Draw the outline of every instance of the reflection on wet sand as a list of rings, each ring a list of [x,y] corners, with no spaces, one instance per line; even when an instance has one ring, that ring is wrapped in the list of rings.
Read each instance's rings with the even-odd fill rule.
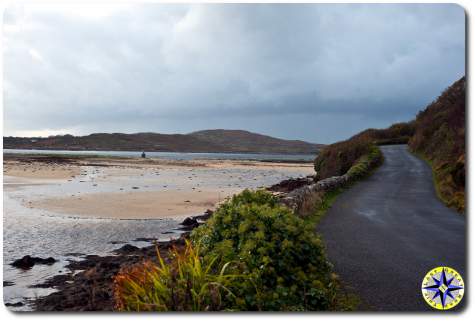
[[[77,260],[88,254],[104,255],[126,243],[142,246],[149,244],[140,240],[145,238],[164,240],[178,237],[181,232],[177,229],[183,217],[202,213],[231,195],[245,188],[254,188],[271,185],[289,177],[305,176],[313,172],[312,164],[283,164],[249,161],[173,161],[132,159],[82,158],[67,161],[43,160],[33,160],[23,157],[8,157],[4,158],[4,279],[5,283],[4,292],[5,303],[25,302],[25,298],[46,295],[54,289],[29,288],[54,275],[71,272],[64,268],[68,260]],[[25,255],[44,257],[52,256],[60,262],[49,266],[37,266],[25,271],[13,268],[8,264]],[[30,309],[24,305],[14,309]]]

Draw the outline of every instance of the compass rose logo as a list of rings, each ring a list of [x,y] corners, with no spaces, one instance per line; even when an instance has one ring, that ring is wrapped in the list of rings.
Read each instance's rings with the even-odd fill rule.
[[[447,310],[453,308],[462,300],[464,293],[464,283],[462,278],[457,271],[449,267],[437,267],[428,272],[424,278],[422,284],[422,293],[425,300],[429,305],[436,309],[443,310]]]

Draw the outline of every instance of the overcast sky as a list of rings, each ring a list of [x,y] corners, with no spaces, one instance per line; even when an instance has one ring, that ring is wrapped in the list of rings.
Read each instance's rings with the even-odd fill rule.
[[[26,136],[70,133],[80,135],[96,132],[144,132],[181,133],[213,128],[244,129],[283,138],[300,139],[320,143],[329,143],[346,138],[368,127],[385,127],[395,122],[411,119],[453,82],[465,74],[465,18],[463,9],[456,5],[374,5],[221,5],[165,5],[161,4],[129,5],[76,6],[55,4],[7,7],[4,17],[3,51],[4,57],[4,135]]]

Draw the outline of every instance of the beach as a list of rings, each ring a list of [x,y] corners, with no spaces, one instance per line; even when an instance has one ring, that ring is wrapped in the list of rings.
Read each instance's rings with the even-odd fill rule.
[[[116,159],[104,158],[73,158],[5,156],[4,165],[4,188],[8,191],[28,188],[28,192],[20,197],[22,205],[32,209],[47,211],[53,214],[85,217],[123,219],[142,219],[175,218],[201,213],[208,209],[212,209],[222,201],[245,188],[256,188],[266,186],[287,178],[310,175],[314,169],[310,164],[278,163],[251,161],[213,160],[203,161],[177,161],[149,159],[120,158]]]
[[[200,215],[206,211],[215,209],[220,202],[246,188],[255,189],[272,185],[288,178],[304,177],[313,173],[313,165],[309,163],[285,163],[239,160],[176,160],[106,157],[86,157],[14,155],[4,154],[4,282],[4,301],[12,304],[23,303],[14,309],[32,309],[28,304],[30,299],[50,294],[58,289],[36,286],[57,275],[70,276],[74,272],[66,267],[73,262],[80,262],[90,255],[108,255],[125,244],[141,247],[151,245],[150,240],[166,241],[179,238],[183,231],[180,224],[186,217]],[[41,257],[54,257],[58,262],[50,266],[39,265],[27,270],[20,270],[9,265],[15,260],[26,255]]]

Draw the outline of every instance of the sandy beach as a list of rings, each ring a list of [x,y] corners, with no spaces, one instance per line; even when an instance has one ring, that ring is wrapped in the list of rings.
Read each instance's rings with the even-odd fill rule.
[[[42,155],[22,155],[4,154],[4,195],[4,280],[8,281],[4,291],[4,300],[10,304],[20,304],[15,309],[30,309],[28,301],[55,292],[51,287],[35,286],[54,276],[71,278],[74,274],[66,266],[72,262],[86,258],[88,254],[109,256],[111,252],[126,244],[142,247],[151,245],[149,240],[168,241],[179,237],[184,229],[180,224],[186,217],[202,215],[206,210],[215,208],[218,203],[246,188],[252,189],[272,185],[290,177],[301,177],[313,173],[313,165],[302,163],[279,163],[255,161],[219,160],[174,160],[109,157],[78,157]],[[20,270],[10,266],[12,262],[26,255],[53,257],[59,262],[51,266],[39,265],[30,270]],[[75,296],[77,305],[84,298]],[[111,257],[117,261],[128,257]],[[95,264],[94,259],[83,261]],[[109,272],[114,271],[107,264]],[[107,288],[110,282],[105,282]]]
[[[77,158],[38,156],[34,157],[11,155],[4,155],[4,191],[16,190],[17,197],[25,207],[48,212],[54,215],[59,215],[100,218],[138,219],[179,218],[202,213],[208,209],[212,209],[220,202],[246,188],[256,188],[277,182],[288,177],[298,177],[312,174],[313,168],[311,164],[224,160],[194,160],[186,161],[151,159],[83,157]],[[17,191],[23,189],[25,194]]]

